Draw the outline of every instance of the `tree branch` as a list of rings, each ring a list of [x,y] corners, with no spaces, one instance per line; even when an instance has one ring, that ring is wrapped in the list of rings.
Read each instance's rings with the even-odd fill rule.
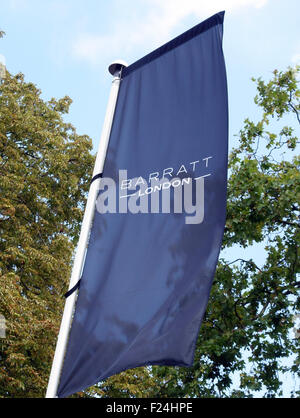
[[[300,118],[299,114],[297,110],[292,103],[292,90],[290,93],[289,103],[288,103],[289,105],[296,115],[299,125],[300,123]]]

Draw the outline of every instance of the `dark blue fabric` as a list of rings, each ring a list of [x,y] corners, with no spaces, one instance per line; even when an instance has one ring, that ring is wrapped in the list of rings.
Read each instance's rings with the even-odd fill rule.
[[[194,178],[204,176],[204,220],[198,224],[185,224],[186,213],[108,213],[101,215],[96,210],[66,355],[58,392],[58,397],[64,397],[88,387],[120,371],[144,365],[166,365],[191,366],[200,325],[206,308],[218,258],[224,229],[226,209],[228,126],[227,91],[225,67],[222,49],[223,23],[224,12],[214,16],[130,66],[124,70],[103,175],[118,180],[118,169],[127,170],[129,179],[141,176],[146,179],[148,174],[172,167],[176,172],[184,163],[188,173],[179,173]]]

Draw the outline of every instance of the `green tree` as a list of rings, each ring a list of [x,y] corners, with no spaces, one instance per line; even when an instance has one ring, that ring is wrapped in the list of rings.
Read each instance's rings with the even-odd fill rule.
[[[63,122],[63,115],[68,112],[72,100],[68,97],[58,100],[52,99],[46,103],[41,97],[41,93],[33,83],[26,83],[22,74],[11,76],[8,71],[5,80],[0,83],[0,314],[6,318],[6,339],[0,338],[0,397],[45,397],[48,380],[65,300],[63,296],[68,286],[73,253],[79,234],[84,206],[94,164],[94,157],[91,153],[92,141],[86,136],[77,134],[73,125]],[[75,395],[80,397],[107,396],[147,396],[148,391],[155,383],[147,368],[140,368],[111,378],[106,386]]]
[[[293,126],[299,125],[299,95],[298,81],[299,67],[282,72],[275,71],[272,81],[255,80],[258,92],[255,102],[263,112],[259,122],[246,121],[239,135],[239,145],[229,156],[229,170],[227,220],[223,244],[224,249],[237,245],[247,248],[256,243],[263,243],[266,250],[266,260],[263,266],[251,259],[227,260],[220,258],[206,314],[201,328],[196,350],[194,366],[188,369],[173,367],[145,367],[123,372],[102,382],[79,395],[89,397],[97,395],[108,397],[251,397],[256,390],[264,389],[266,396],[279,396],[281,389],[279,371],[293,373],[299,376],[299,339],[292,337],[293,317],[299,308],[297,275],[299,271],[299,209],[300,193],[299,156],[293,156],[298,141]],[[73,249],[78,236],[84,203],[93,164],[90,140],[85,136],[79,136],[71,125],[64,123],[62,114],[67,113],[71,101],[68,97],[58,100],[42,101],[39,90],[20,75],[13,77],[8,73],[0,88],[0,313],[7,319],[7,334],[5,339],[0,339],[0,397],[44,396],[64,302],[63,296],[68,282]],[[285,366],[280,360],[292,355],[296,357],[292,366]],[[239,388],[232,388],[232,376],[234,372],[240,376]]]
[[[152,377],[152,385],[145,388],[143,396],[168,397],[252,397],[255,391],[263,391],[266,396],[272,397],[281,395],[281,380],[279,372],[290,373],[299,378],[299,339],[293,338],[291,331],[294,325],[293,318],[299,308],[297,293],[300,283],[297,277],[299,270],[299,213],[300,191],[299,156],[293,156],[298,140],[293,126],[299,127],[299,68],[290,68],[284,72],[274,71],[273,78],[267,83],[260,79],[255,80],[258,92],[255,102],[262,111],[261,119],[257,122],[246,120],[239,134],[239,146],[232,151],[229,158],[229,167],[227,219],[223,244],[223,250],[237,244],[245,249],[256,243],[263,243],[267,255],[264,265],[260,266],[252,259],[226,260],[220,257],[206,314],[200,332],[196,350],[194,366],[190,368],[156,367],[145,369]],[[116,375],[98,386],[106,391],[104,396],[129,396],[124,372],[122,384]],[[233,372],[240,380],[239,388],[232,387]],[[295,357],[292,365],[288,366],[281,360],[291,356]],[[299,395],[296,389],[290,396]]]
[[[92,143],[88,136],[79,136],[73,126],[63,121],[63,115],[67,113],[71,102],[69,96],[59,100],[52,99],[46,103],[41,97],[41,92],[31,83],[25,82],[22,73],[12,77],[7,71],[6,79],[0,83],[0,312],[6,319],[6,339],[0,339],[0,397],[31,397],[44,396],[63,308],[64,300],[63,296],[68,284],[72,254],[78,235],[87,190],[92,171],[94,157],[91,154]]]

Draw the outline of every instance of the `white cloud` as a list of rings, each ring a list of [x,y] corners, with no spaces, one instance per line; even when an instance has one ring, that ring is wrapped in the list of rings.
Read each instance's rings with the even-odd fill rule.
[[[292,63],[296,65],[300,65],[300,53],[295,53],[292,57],[291,59]]]
[[[6,65],[6,60],[4,55],[0,54],[0,64]]]
[[[26,0],[9,0],[9,4],[10,8],[14,10],[18,10],[25,7],[26,6],[27,6],[28,1]]]
[[[269,0],[188,0],[139,0],[144,2],[144,16],[136,15],[135,19],[120,19],[114,22],[114,30],[106,35],[102,35],[87,33],[80,33],[73,45],[73,52],[76,57],[94,64],[101,61],[117,57],[121,54],[126,57],[131,55],[132,52],[141,47],[145,50],[158,47],[163,43],[168,41],[173,35],[174,30],[189,17],[195,17],[200,21],[217,12],[224,10],[234,13],[249,7],[260,8],[264,6]],[[128,7],[134,7],[134,3],[130,3]]]

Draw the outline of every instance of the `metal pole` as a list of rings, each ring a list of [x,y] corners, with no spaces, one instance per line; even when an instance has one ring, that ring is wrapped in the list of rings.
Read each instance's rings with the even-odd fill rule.
[[[77,292],[73,292],[66,300],[55,352],[47,389],[46,398],[53,398],[57,397],[57,392],[66,349],[76,300]],[[93,177],[102,172],[106,155],[119,89],[121,78],[121,74],[122,68],[127,66],[122,60],[112,63],[109,67],[109,72],[113,75],[113,79],[108,103],[101,136],[98,150],[93,173]],[[72,272],[70,280],[69,289],[72,289],[80,279],[82,270],[91,227],[94,215],[95,205],[101,179],[99,177],[91,183],[82,224],[78,245],[76,250]]]

